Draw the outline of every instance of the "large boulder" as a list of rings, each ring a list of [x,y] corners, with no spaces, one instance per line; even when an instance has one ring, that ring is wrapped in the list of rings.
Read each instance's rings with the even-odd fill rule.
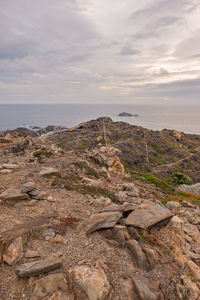
[[[151,201],[145,201],[144,203],[138,206],[138,208],[133,211],[126,219],[126,225],[130,225],[144,229],[146,229],[154,225],[156,225],[162,222],[167,222],[172,218],[173,214],[168,209],[161,205],[153,202]]]
[[[76,296],[75,300],[76,299],[83,300],[105,300],[109,299],[109,296],[111,288],[107,278],[106,274],[98,262],[94,265],[86,266],[86,265],[71,267],[69,270],[69,279],[74,292]]]

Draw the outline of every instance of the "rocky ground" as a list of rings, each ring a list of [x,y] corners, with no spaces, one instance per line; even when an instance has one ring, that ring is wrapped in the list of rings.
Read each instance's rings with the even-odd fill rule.
[[[0,300],[18,299],[85,300],[104,300],[108,299],[119,300],[125,299],[134,300],[200,300],[200,209],[199,184],[181,186],[179,193],[171,185],[169,190],[158,185],[156,180],[153,185],[146,180],[133,176],[133,170],[138,171],[138,164],[147,166],[150,157],[151,149],[145,146],[144,139],[148,139],[147,146],[163,135],[170,137],[180,150],[179,160],[190,159],[191,166],[196,160],[195,170],[199,169],[198,159],[198,148],[200,144],[198,137],[180,136],[178,132],[165,133],[155,133],[152,142],[145,129],[134,127],[127,145],[119,141],[119,134],[125,136],[125,128],[130,132],[130,125],[114,123],[106,118],[86,123],[50,137],[42,138],[10,133],[2,134],[0,141]],[[141,142],[137,147],[136,155],[131,159],[132,147],[139,135],[143,138],[143,153]],[[166,169],[165,164],[159,165],[150,161],[148,167]],[[189,141],[193,141],[196,152],[189,152]],[[158,140],[157,145],[163,145],[163,141]],[[187,170],[188,161],[183,167]],[[118,139],[113,137],[117,131]],[[131,171],[126,166],[127,161]]]

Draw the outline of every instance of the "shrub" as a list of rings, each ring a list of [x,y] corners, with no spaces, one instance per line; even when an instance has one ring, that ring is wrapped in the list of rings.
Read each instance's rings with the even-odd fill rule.
[[[189,185],[193,184],[193,181],[191,177],[181,172],[176,172],[171,175],[171,180],[170,180],[173,185],[178,185],[185,184]]]

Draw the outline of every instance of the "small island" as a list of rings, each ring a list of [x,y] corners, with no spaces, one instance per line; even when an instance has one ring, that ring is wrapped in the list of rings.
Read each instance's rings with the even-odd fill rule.
[[[123,117],[136,117],[140,115],[136,114],[133,114],[125,112],[121,112],[123,113],[119,113],[118,116]]]

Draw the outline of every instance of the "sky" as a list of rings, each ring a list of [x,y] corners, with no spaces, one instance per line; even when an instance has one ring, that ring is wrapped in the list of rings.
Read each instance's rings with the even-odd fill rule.
[[[101,103],[160,104],[164,103],[193,104],[200,104],[200,0],[51,0],[0,0],[0,103]]]

